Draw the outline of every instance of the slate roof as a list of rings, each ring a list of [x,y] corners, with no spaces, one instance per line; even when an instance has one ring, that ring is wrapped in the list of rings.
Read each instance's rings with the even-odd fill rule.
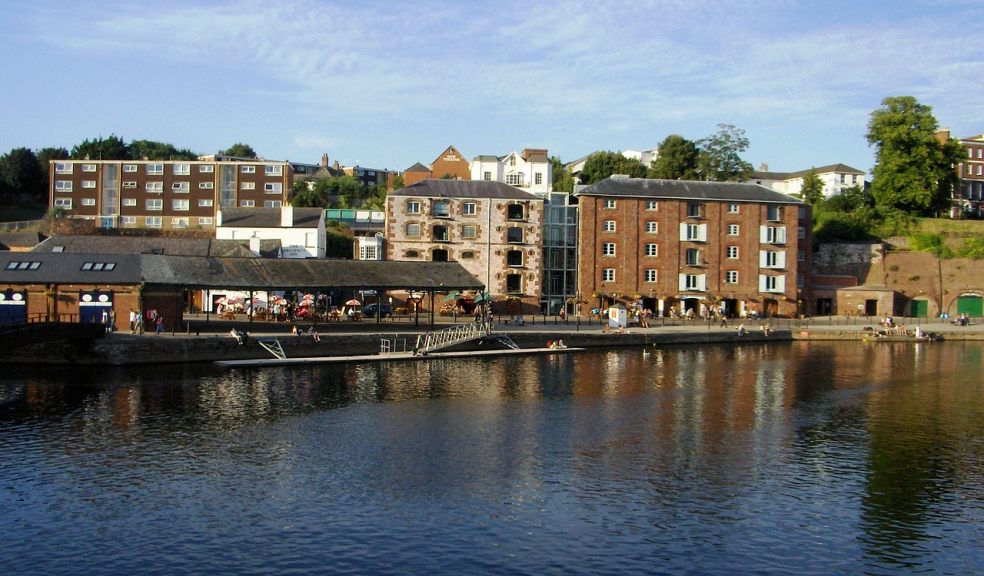
[[[685,200],[709,200],[781,203],[790,204],[804,204],[800,200],[757,184],[746,183],[626,178],[609,178],[576,192],[575,196],[621,196],[663,198]]]
[[[455,290],[483,288],[483,284],[457,262],[414,262],[305,259],[213,258],[149,254],[7,253],[0,253],[0,283],[16,284],[118,284],[127,285],[152,284],[199,288],[258,289],[378,288],[384,289]],[[36,269],[10,270],[7,266],[12,262],[38,262]],[[83,270],[83,264],[93,262],[114,264],[111,270]]]
[[[419,162],[410,167],[406,169],[405,172],[430,172],[430,168],[424,165]]]
[[[221,227],[270,228],[281,228],[281,218],[282,208],[224,208],[221,210],[222,218]],[[324,215],[324,210],[320,208],[304,208],[298,207],[293,209],[293,228],[317,228]]]
[[[751,180],[757,179],[766,180],[786,180],[796,178],[805,177],[812,169],[816,174],[837,173],[854,174],[863,175],[864,172],[855,168],[839,163],[830,165],[792,172],[751,171],[748,177]]]
[[[22,231],[20,232],[6,232],[0,233],[0,250],[27,249],[31,249],[43,241],[46,237],[42,234],[38,232],[30,232]]]
[[[249,239],[221,240],[205,238],[154,237],[132,236],[69,235],[50,237],[32,249],[32,253],[48,253],[57,252],[83,254],[155,254],[208,257],[228,257],[251,258],[255,257],[249,247]],[[278,257],[282,241],[275,239],[260,241],[260,253],[262,257],[273,258]]]
[[[441,179],[439,180],[425,180],[404,188],[388,193],[388,196],[438,197],[457,198],[480,198],[503,199],[532,200],[541,200],[539,197],[501,182],[479,180],[471,181]]]

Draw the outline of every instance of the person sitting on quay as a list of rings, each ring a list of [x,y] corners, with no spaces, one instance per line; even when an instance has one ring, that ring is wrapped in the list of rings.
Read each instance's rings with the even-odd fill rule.
[[[744,336],[747,332],[745,328],[743,323],[740,323],[737,329],[738,336]]]
[[[300,335],[300,332],[297,326],[296,325],[292,325],[292,335],[296,336]]]
[[[770,323],[766,322],[766,323],[762,325],[762,329],[764,336],[769,337],[771,332],[771,327]]]
[[[313,326],[311,326],[308,330],[308,335],[312,337],[313,341],[318,342],[320,342],[320,336]]]
[[[234,327],[230,332],[231,336],[237,339],[239,346],[244,346],[247,342],[247,337],[248,335],[246,331],[239,331]]]

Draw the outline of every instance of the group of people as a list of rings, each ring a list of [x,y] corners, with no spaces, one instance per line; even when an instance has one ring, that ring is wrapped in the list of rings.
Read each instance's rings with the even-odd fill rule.
[[[565,349],[568,347],[564,343],[562,339],[555,340],[557,341],[552,340],[548,340],[547,345],[547,349]]]
[[[130,334],[144,334],[144,315],[138,310],[130,308],[128,317]],[[156,334],[163,334],[165,330],[164,316],[155,309],[151,309],[146,312],[146,317],[154,327]],[[115,314],[113,314],[113,321],[115,321]]]
[[[310,326],[306,332],[299,328],[295,324],[292,327],[292,335],[297,336],[301,336],[306,335],[311,337],[314,342],[320,342],[320,337],[319,333],[315,330],[314,326]]]

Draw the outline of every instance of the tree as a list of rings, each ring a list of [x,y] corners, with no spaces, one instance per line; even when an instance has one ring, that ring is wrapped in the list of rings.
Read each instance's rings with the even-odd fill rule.
[[[965,158],[965,152],[957,140],[937,134],[939,126],[930,106],[921,104],[912,96],[885,97],[880,108],[872,112],[868,125],[867,142],[876,147],[876,159],[873,171],[872,194],[878,205],[896,208],[910,213],[930,215],[948,207],[954,190],[959,182],[954,167]]]
[[[101,138],[90,140],[85,140],[73,148],[70,155],[72,159],[111,160],[126,160],[131,159],[127,145],[121,138],[113,134],[106,138]]]
[[[801,190],[801,196],[808,204],[815,205],[819,204],[824,198],[823,189],[824,191],[824,184],[817,174],[814,168],[811,168],[809,172],[805,175]]]
[[[398,174],[393,178],[392,189],[395,190],[399,190],[405,187],[404,176],[403,174]]]
[[[128,146],[130,157],[134,159],[161,160],[196,160],[199,156],[187,149],[177,149],[172,144],[146,140],[133,140]]]
[[[657,158],[653,161],[647,175],[651,178],[682,180],[693,180],[698,179],[698,164],[700,155],[696,144],[679,135],[674,134],[666,137],[659,146]]]
[[[37,201],[46,203],[48,191],[50,187],[49,165],[51,161],[68,159],[70,155],[67,149],[60,147],[46,147],[38,151],[36,155],[38,160],[40,170],[42,175],[41,194]]]
[[[0,157],[0,180],[4,181],[4,196],[21,197],[34,201],[38,201],[46,195],[43,186],[44,179],[37,156],[28,148],[16,148]]]
[[[644,178],[646,174],[646,168],[638,159],[628,158],[617,152],[606,151],[593,154],[586,160],[581,173],[581,181],[586,184],[593,184],[609,177],[614,174],[624,174],[634,178]]]
[[[553,191],[573,193],[574,179],[569,170],[563,164],[560,158],[556,156],[549,157],[552,173]]]
[[[219,154],[229,156],[254,159],[258,157],[257,153],[253,149],[252,147],[247,144],[241,143],[236,143],[229,148],[220,152]]]
[[[752,169],[751,164],[743,160],[739,155],[748,149],[749,141],[744,135],[745,131],[730,124],[718,124],[719,132],[696,142],[700,152],[698,166],[699,179],[715,181],[738,181],[744,179]]]

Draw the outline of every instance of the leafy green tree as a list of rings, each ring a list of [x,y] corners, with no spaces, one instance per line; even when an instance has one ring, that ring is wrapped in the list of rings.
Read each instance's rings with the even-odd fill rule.
[[[730,124],[718,124],[718,132],[696,142],[699,150],[698,173],[700,179],[714,181],[738,181],[744,179],[752,169],[751,164],[741,158],[741,154],[749,148],[749,140],[744,136],[745,131]]]
[[[100,138],[91,140],[87,139],[73,148],[70,155],[71,159],[112,160],[127,160],[132,159],[129,153],[129,149],[125,142],[119,137],[114,134],[106,138]]]
[[[868,125],[867,142],[876,147],[876,159],[873,171],[872,194],[878,205],[896,208],[910,213],[931,215],[947,208],[954,189],[959,183],[954,167],[966,157],[958,140],[937,136],[939,126],[930,106],[921,104],[912,96],[885,97],[880,108],[872,112]]]
[[[804,180],[801,189],[801,197],[809,204],[816,205],[824,200],[824,184],[817,174],[815,169],[811,168],[809,172],[804,176]]]
[[[43,186],[44,179],[37,156],[28,148],[16,148],[0,157],[0,178],[3,182],[4,188],[3,192],[6,197],[22,197],[34,201],[38,201],[46,195]]]
[[[696,144],[679,135],[674,134],[666,137],[658,147],[659,155],[653,162],[647,174],[651,178],[681,180],[698,180],[698,169],[700,154]]]
[[[198,155],[187,149],[178,149],[171,144],[146,140],[134,140],[128,145],[130,157],[134,159],[163,160],[194,160],[198,158]]]
[[[565,168],[560,158],[556,156],[548,158],[551,165],[553,188],[554,191],[572,193],[574,185],[574,179],[569,170]]]
[[[393,180],[393,190],[399,190],[405,187],[405,183],[403,174],[397,174]]]
[[[36,154],[42,176],[41,196],[39,201],[46,203],[48,191],[50,187],[49,165],[51,161],[68,159],[71,155],[67,149],[60,147],[48,147],[40,149]]]
[[[241,143],[236,143],[229,148],[220,152],[220,154],[229,156],[254,159],[259,157],[252,147],[247,144]]]
[[[614,174],[624,174],[634,178],[644,178],[646,174],[646,167],[637,159],[624,157],[620,152],[605,151],[593,154],[586,160],[581,173],[581,181],[586,184],[593,184],[609,177]]]

